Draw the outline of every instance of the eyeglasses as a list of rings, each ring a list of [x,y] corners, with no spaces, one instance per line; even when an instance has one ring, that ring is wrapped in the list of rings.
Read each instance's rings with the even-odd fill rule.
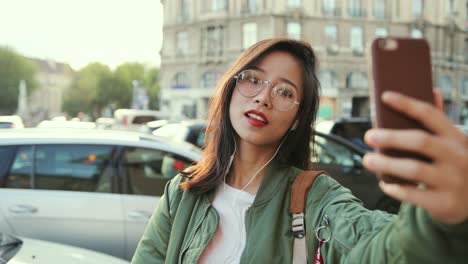
[[[245,97],[251,98],[259,94],[264,88],[268,86],[272,86],[270,97],[271,102],[273,107],[279,111],[287,111],[291,109],[296,105],[300,105],[297,99],[297,92],[295,88],[291,85],[287,83],[280,83],[273,86],[269,81],[265,81],[264,75],[260,72],[255,70],[244,70],[234,77],[236,80],[236,86],[239,92]]]

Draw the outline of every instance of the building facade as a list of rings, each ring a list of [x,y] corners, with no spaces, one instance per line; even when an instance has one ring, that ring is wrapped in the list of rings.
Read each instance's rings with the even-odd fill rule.
[[[38,89],[35,90],[32,94],[28,96],[29,120],[29,125],[34,126],[40,121],[63,115],[62,108],[63,100],[65,92],[69,87],[74,77],[74,70],[67,64],[61,63],[50,60],[36,59],[29,59],[36,64],[37,70]]]
[[[174,118],[205,118],[209,100],[220,77],[242,51],[257,41],[271,37],[284,36],[309,42],[314,49],[319,59],[319,78],[321,82],[321,99],[319,113],[319,118],[330,118],[360,116],[369,116],[369,90],[372,84],[367,72],[367,60],[366,47],[371,40],[379,36],[401,36],[427,39],[430,44],[433,67],[433,83],[443,91],[447,113],[456,123],[468,123],[468,37],[467,33],[468,21],[468,1],[464,0],[289,0],[181,0],[163,1],[164,10],[163,43],[161,54],[161,110],[171,113]]]

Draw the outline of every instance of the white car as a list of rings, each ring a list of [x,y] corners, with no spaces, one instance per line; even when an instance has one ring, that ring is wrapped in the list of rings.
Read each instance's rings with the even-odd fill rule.
[[[24,128],[24,124],[22,119],[20,116],[16,115],[10,115],[6,116],[0,116],[0,128]]]
[[[113,116],[114,120],[113,129],[139,131],[140,128],[148,122],[158,120],[167,119],[169,116],[159,111],[153,110],[129,109],[115,109]]]
[[[0,264],[65,264],[129,264],[129,262],[115,257],[89,250],[40,240],[18,237],[12,236],[4,233],[0,233]]]
[[[21,236],[34,238],[91,249],[125,259],[131,259],[140,238],[167,182],[188,165],[199,159],[202,151],[190,144],[179,144],[152,136],[133,132],[85,129],[24,129],[15,131],[8,130],[0,131],[0,228],[0,232],[6,232]]]

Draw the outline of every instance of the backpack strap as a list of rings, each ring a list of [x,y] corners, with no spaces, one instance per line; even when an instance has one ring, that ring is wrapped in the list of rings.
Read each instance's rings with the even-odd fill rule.
[[[293,253],[293,264],[299,264],[307,263],[307,251],[305,237],[306,232],[305,227],[304,215],[306,204],[306,199],[308,191],[312,185],[314,181],[317,176],[324,173],[324,171],[303,171],[295,177],[292,187],[290,200],[290,204],[289,211],[292,215],[292,231],[294,236]]]

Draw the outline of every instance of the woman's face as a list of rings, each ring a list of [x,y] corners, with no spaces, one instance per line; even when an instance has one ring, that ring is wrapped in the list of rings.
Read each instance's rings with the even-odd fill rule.
[[[259,76],[262,81],[267,81],[272,85],[264,85],[263,89],[256,95],[249,97],[245,96],[245,92],[240,93],[242,82],[239,82],[234,89],[230,104],[229,112],[232,125],[240,139],[252,144],[264,147],[275,147],[279,144],[281,139],[285,134],[293,125],[299,106],[298,104],[294,104],[289,110],[281,111],[277,109],[279,104],[275,102],[273,106],[270,95],[274,86],[281,87],[288,87],[294,89],[296,101],[301,102],[303,93],[302,74],[302,70],[301,65],[298,60],[285,51],[274,51],[264,56],[252,69],[255,70],[255,81]]]

